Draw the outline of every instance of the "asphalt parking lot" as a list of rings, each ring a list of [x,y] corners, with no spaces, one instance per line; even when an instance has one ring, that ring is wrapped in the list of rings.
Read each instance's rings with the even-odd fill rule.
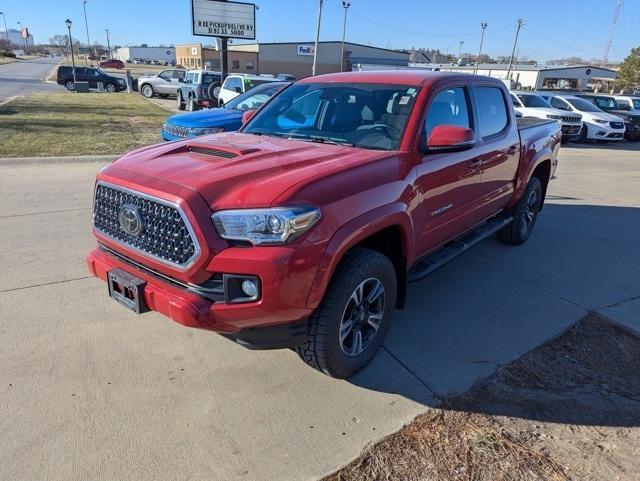
[[[349,381],[332,380],[305,366],[291,351],[251,352],[215,334],[184,328],[155,313],[136,317],[108,298],[105,284],[88,276],[83,257],[95,245],[91,235],[91,199],[94,176],[101,163],[0,165],[0,245],[0,332],[4,341],[0,346],[0,393],[4,416],[0,417],[0,479],[134,480],[287,480],[316,479],[353,459],[367,443],[393,431],[446,396],[467,390],[474,382],[568,328],[591,309],[640,331],[640,144],[590,145],[562,149],[560,166],[532,238],[522,247],[508,247],[490,239],[409,289],[407,309],[397,314],[383,349],[368,368]]]

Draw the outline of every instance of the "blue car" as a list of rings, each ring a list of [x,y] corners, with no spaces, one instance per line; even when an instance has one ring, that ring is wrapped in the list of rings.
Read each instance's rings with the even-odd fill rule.
[[[163,139],[167,141],[178,140],[225,131],[237,131],[242,124],[242,117],[244,111],[257,109],[269,99],[269,98],[291,82],[270,82],[257,86],[226,103],[224,108],[213,108],[184,114],[180,114],[169,117],[164,124],[161,133]]]

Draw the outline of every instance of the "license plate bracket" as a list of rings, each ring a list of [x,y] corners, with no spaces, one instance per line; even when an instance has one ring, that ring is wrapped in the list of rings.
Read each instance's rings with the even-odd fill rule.
[[[145,281],[129,274],[121,269],[114,269],[107,272],[107,280],[109,295],[114,300],[135,313],[140,314],[149,311],[144,299],[144,293]]]

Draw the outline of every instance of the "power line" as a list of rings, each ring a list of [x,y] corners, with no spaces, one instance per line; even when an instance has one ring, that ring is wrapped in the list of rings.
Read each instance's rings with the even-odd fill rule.
[[[534,31],[527,27],[522,26],[522,29],[542,39],[559,46],[569,50],[577,52],[591,56],[592,58],[596,58],[600,57],[600,55],[571,46],[554,40],[539,33]],[[619,57],[610,57],[618,60],[622,59]]]
[[[480,36],[481,34],[477,32],[446,34],[431,34],[422,32],[418,32],[405,29],[387,24],[367,17],[351,11],[350,15],[353,17],[357,17],[363,20],[389,29],[413,35],[427,37],[443,37],[441,38],[459,37]],[[487,33],[497,32],[512,28],[511,24],[491,30],[488,30]],[[326,0],[327,3],[342,9],[341,5],[331,0]]]

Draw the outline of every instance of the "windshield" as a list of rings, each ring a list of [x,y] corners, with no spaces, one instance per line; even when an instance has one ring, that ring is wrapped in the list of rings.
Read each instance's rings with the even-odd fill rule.
[[[549,108],[550,104],[545,101],[541,96],[532,94],[519,94],[518,96],[525,107],[530,107],[534,108],[538,107],[543,108]]]
[[[614,98],[610,97],[595,97],[595,99],[596,105],[602,109],[610,109],[619,110],[619,107],[617,103]]]
[[[633,98],[635,99],[631,99],[633,104],[633,108],[636,109],[640,110],[640,98]]]
[[[225,108],[243,111],[250,110],[256,110],[261,106],[272,96],[284,86],[288,83],[278,82],[271,82],[257,87],[236,97],[225,104]]]
[[[585,100],[577,98],[568,98],[564,100],[566,100],[575,108],[579,111],[586,112],[602,112],[602,110],[591,103]]]
[[[396,150],[419,89],[411,86],[357,83],[305,83],[292,85],[277,96],[249,122],[242,132],[263,135],[268,135],[308,141],[344,144],[367,148],[385,150]]]

